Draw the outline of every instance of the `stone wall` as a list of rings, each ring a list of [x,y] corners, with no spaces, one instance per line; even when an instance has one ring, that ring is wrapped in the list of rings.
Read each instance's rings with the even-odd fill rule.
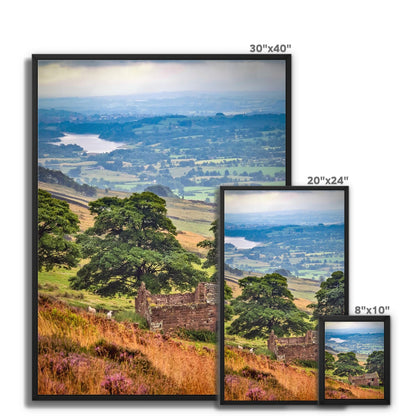
[[[311,360],[318,361],[318,344],[304,344],[302,345],[294,345],[282,346],[278,347],[278,354],[276,354],[277,357],[280,356],[281,361],[292,362],[298,359],[301,360]]]
[[[360,386],[379,386],[379,377],[376,371],[372,373],[369,373],[361,375],[355,376],[348,376],[349,383],[353,385]]]
[[[292,362],[298,359],[305,360],[318,360],[318,356],[317,331],[309,331],[302,337],[289,337],[279,338],[275,336],[274,331],[272,331],[268,340],[268,349],[275,354],[277,359],[281,361]]]
[[[162,330],[167,331],[176,328],[216,331],[216,305],[212,305],[204,303],[193,303],[195,304],[179,305],[171,305],[151,307],[151,321],[149,324],[151,330]]]
[[[191,293],[164,295],[160,294],[152,295],[146,288],[144,283],[140,286],[135,302],[135,306],[137,313],[144,317],[147,321],[151,330],[161,330],[168,331],[178,327],[190,329],[216,331],[217,313],[217,285],[209,283],[203,282],[198,284],[196,291]]]

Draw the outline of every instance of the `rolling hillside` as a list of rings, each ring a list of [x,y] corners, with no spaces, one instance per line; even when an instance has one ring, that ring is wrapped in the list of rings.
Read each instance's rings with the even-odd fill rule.
[[[201,255],[205,255],[207,250],[197,247],[197,243],[207,238],[213,238],[212,234],[209,230],[211,223],[215,217],[215,205],[197,201],[192,201],[183,199],[166,197],[168,216],[172,221],[176,227],[178,233],[177,238],[183,247],[188,250]],[[115,196],[123,199],[131,194],[119,191],[105,191],[97,188],[97,197],[88,197],[79,193],[72,189],[61,185],[39,182],[38,187],[51,193],[53,197],[67,201],[70,205],[70,209],[79,217],[81,231],[84,231],[93,225],[94,220],[88,209],[88,203],[93,200],[107,196]]]
[[[226,346],[225,351],[225,368],[224,389],[225,399],[231,401],[279,401],[308,400],[316,400],[317,396],[317,370],[290,365],[288,365],[282,362],[278,362],[263,354],[251,354],[247,351],[243,351],[235,347]]]
[[[154,333],[145,329],[140,329],[137,324],[106,319],[104,314],[92,314],[83,309],[70,306],[49,296],[41,295],[39,299],[38,343],[38,391],[40,395],[132,395],[204,395],[215,394],[216,364],[216,355],[215,344],[208,344]]]

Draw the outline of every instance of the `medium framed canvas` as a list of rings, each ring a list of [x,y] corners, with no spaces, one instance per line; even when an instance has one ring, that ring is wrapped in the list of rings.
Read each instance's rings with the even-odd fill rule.
[[[221,264],[220,272],[222,309],[220,355],[221,404],[318,404],[318,344],[317,327],[319,315],[348,314],[348,187],[235,187],[221,186],[221,235],[220,242]]]
[[[343,405],[356,404],[390,404],[390,316],[334,316],[332,317],[321,317],[319,323],[320,337],[319,348],[320,363],[319,370],[319,403]]]
[[[220,185],[290,185],[290,133],[291,59],[287,55],[33,55],[33,176],[37,185],[33,190],[33,399],[171,399],[214,400],[216,396],[217,314],[216,228],[217,196]]]

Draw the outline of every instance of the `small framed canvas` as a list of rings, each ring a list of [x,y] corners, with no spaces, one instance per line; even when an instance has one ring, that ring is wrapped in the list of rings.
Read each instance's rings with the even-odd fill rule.
[[[221,404],[229,405],[238,404],[318,404],[318,343],[317,328],[319,315],[337,315],[348,313],[348,187],[233,187],[221,186],[221,305],[222,309],[221,332]]]
[[[216,239],[217,194],[220,185],[290,185],[291,55],[253,55],[33,55],[33,398],[37,400],[215,400],[217,392],[217,302]]]
[[[319,325],[319,404],[344,404],[342,405],[357,404],[390,404],[390,316],[326,316],[320,318]]]

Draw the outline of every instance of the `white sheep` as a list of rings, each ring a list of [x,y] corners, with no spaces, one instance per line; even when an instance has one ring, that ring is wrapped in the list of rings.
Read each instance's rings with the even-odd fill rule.
[[[243,350],[243,347],[240,345],[239,344],[237,348],[241,350]]]
[[[89,306],[88,307],[88,312],[96,314],[94,313],[96,313],[96,309]]]
[[[252,354],[254,354],[254,349],[252,348],[250,348],[249,352]]]
[[[112,315],[113,311],[109,311],[106,315],[107,319],[112,319]]]

